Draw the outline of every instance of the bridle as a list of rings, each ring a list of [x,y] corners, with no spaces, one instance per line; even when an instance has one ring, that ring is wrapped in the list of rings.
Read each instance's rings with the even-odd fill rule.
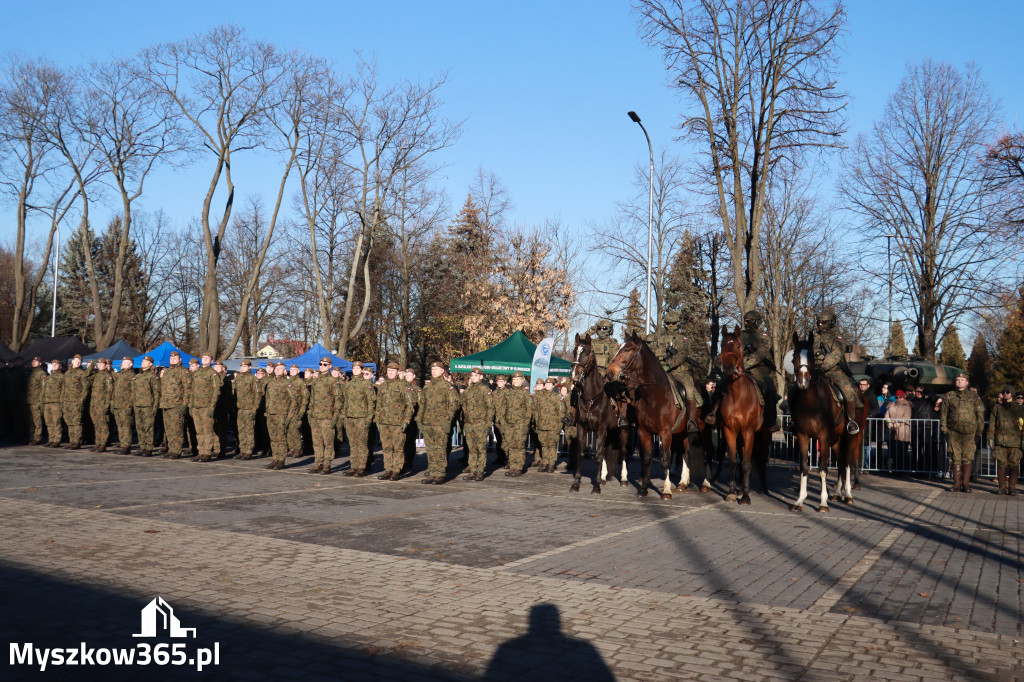
[[[641,347],[638,343],[634,343],[634,348],[625,362],[619,365],[619,370],[616,380],[624,384],[629,388],[634,388],[644,385],[652,385],[657,382],[641,382],[635,379],[636,367],[640,360]],[[609,366],[616,363],[612,362]]]
[[[596,401],[604,393],[602,388],[593,396],[589,397],[586,394],[586,388],[585,381],[589,373],[596,368],[596,356],[591,348],[589,354],[589,360],[584,368],[584,362],[580,359],[586,346],[582,345],[577,347],[576,357],[577,359],[575,363],[581,372],[579,376],[576,380],[576,386],[579,387],[579,397],[577,401],[577,410],[580,421],[585,421],[589,419],[593,413]]]

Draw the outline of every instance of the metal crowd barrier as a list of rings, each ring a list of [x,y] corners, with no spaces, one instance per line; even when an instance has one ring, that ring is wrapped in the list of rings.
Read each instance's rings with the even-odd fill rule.
[[[898,440],[894,431],[884,418],[868,418],[863,440],[861,471],[887,473],[916,474],[948,478],[950,465],[946,439],[941,433],[940,421],[936,419],[914,419],[906,420],[908,424],[907,440]],[[790,415],[782,415],[780,419],[783,429],[775,434],[769,465],[798,466],[800,460],[795,437],[787,431],[791,420]],[[972,474],[981,477],[996,477],[996,463],[989,443],[979,435]],[[817,441],[811,440],[811,464],[816,468],[819,451]]]

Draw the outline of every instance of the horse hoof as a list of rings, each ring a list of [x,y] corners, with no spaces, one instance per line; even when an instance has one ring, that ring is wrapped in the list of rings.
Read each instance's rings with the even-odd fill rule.
[[[579,484],[574,483],[570,488],[570,492],[577,492],[581,489],[580,488]]]
[[[846,504],[851,505],[853,504],[853,498],[846,498],[848,499],[845,499],[842,501]]]
[[[639,497],[645,497],[648,495],[648,491],[646,489],[642,489],[637,491],[636,496]]]
[[[664,493],[660,496],[662,500],[671,500],[673,496],[669,493]]]
[[[819,513],[826,513],[830,511],[829,507],[823,505],[818,508]]]
[[[594,486],[592,489],[592,494],[600,494],[601,492],[601,487],[599,486]]]
[[[790,511],[797,512],[802,512],[803,508],[803,505],[799,505],[795,504],[790,506]]]
[[[680,485],[681,486],[676,486],[673,490],[674,493],[686,494],[688,491],[688,487],[684,487]]]
[[[707,493],[711,491],[712,489],[709,485],[705,484],[700,488],[700,493]]]
[[[738,504],[743,505],[751,505],[751,500],[749,496],[750,495],[744,495],[738,500]]]
[[[629,485],[628,481],[627,480],[623,480],[619,482],[621,487],[625,487]]]
[[[853,486],[853,490],[861,490],[861,486],[860,483],[855,483]]]
[[[728,502],[734,502],[737,500],[737,496],[731,493],[726,496],[725,500]]]

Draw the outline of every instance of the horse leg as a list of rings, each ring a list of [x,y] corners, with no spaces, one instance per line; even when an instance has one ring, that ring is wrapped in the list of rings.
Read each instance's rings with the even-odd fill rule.
[[[620,485],[624,486],[628,485],[628,477],[627,462],[628,456],[627,449],[630,445],[631,433],[629,429],[624,428],[619,429],[620,437],[619,461],[620,469]]]
[[[580,484],[582,476],[584,454],[585,448],[585,439],[589,431],[578,425],[577,430],[577,446],[575,454],[570,451],[570,464],[575,463],[575,467],[573,481],[570,488],[570,492],[578,492],[580,488]]]
[[[742,473],[743,475],[743,480],[738,503],[742,505],[751,505],[751,500],[749,494],[749,482],[752,465],[752,457],[755,437],[752,429],[748,429],[743,435]]]
[[[606,475],[607,469],[606,459],[607,455],[607,427],[603,424],[598,426],[595,436],[595,452],[596,470],[595,475],[592,481],[592,494],[596,493],[601,494],[601,485]]]
[[[670,500],[672,496],[671,466],[673,457],[672,446],[672,436],[671,429],[666,429],[660,434],[661,440],[661,461],[664,471],[664,476],[663,489],[661,497],[662,500]]]
[[[689,448],[689,438],[685,437],[682,441],[682,446],[680,456],[681,469],[679,484],[673,490],[673,492],[686,493],[691,480],[691,473],[689,465],[689,458],[693,451]]]
[[[810,440],[808,436],[802,433],[797,433],[797,444],[800,454],[800,488],[798,498],[794,504],[790,507],[790,511],[802,511],[803,507],[803,503],[807,496],[807,486],[809,474],[809,452]]]
[[[652,458],[653,439],[653,435],[645,429],[639,429],[637,433],[640,445],[641,455],[641,478],[636,496],[646,497],[651,486],[650,474]]]
[[[829,497],[828,488],[828,470],[831,457],[829,453],[823,447],[819,457],[819,476],[821,483],[821,494],[820,499],[819,512],[829,512],[828,501]]]
[[[729,488],[725,499],[728,502],[735,502],[737,498],[736,493],[736,471],[737,433],[727,426],[724,431],[727,447],[727,456],[729,460]]]

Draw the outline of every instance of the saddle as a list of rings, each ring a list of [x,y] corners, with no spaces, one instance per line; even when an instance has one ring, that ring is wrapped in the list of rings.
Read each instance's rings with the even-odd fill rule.
[[[687,395],[685,387],[683,384],[670,376],[669,381],[672,392],[673,398],[676,408],[685,412]]]

